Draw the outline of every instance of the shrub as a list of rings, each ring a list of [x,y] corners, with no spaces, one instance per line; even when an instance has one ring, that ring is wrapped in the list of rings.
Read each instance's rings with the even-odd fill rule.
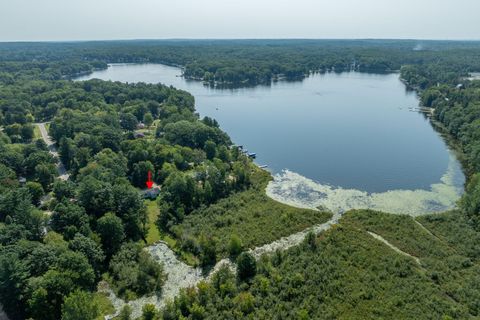
[[[242,251],[243,250],[243,246],[241,240],[236,234],[232,235],[228,244],[228,251],[231,257],[237,257]]]
[[[246,280],[256,275],[256,261],[254,257],[249,253],[243,252],[237,259],[237,268],[238,276],[240,280]]]

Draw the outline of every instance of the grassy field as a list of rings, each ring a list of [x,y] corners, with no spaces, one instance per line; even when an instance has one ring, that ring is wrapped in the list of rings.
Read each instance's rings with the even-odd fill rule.
[[[36,125],[34,125],[34,139],[42,139],[41,133],[39,127]]]
[[[174,247],[176,246],[176,241],[172,237],[167,234],[160,232],[156,224],[157,219],[159,214],[159,210],[157,202],[154,200],[145,200],[145,204],[147,208],[148,224],[147,228],[148,232],[146,240],[147,240],[147,245],[151,245],[161,240],[166,242],[169,246]]]
[[[257,170],[253,176],[253,186],[248,190],[236,193],[206,208],[198,210],[187,216],[182,224],[173,228],[177,239],[189,237],[199,242],[202,235],[216,239],[217,252],[222,256],[226,255],[227,246],[232,235],[236,235],[241,241],[245,249],[269,243],[281,238],[303,230],[314,225],[324,223],[331,217],[331,213],[305,209],[299,209],[274,201],[265,194],[265,188],[271,178],[270,174],[262,170]]]
[[[155,223],[159,213],[159,209],[157,204],[156,201],[152,200],[147,200],[146,199],[145,204],[147,208],[148,222],[148,229],[147,227],[148,232],[146,240],[147,240],[147,244],[150,245],[160,240],[161,238],[160,233],[158,228],[157,228]]]
[[[111,314],[115,312],[115,310],[113,306],[110,301],[105,294],[98,292],[94,294],[94,298],[98,305],[101,316],[97,317],[97,320],[103,320],[105,315],[107,315]]]

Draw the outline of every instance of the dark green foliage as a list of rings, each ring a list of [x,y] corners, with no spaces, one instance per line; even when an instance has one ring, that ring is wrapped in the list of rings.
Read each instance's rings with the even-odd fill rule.
[[[316,236],[314,232],[308,232],[306,235],[304,242],[310,249],[315,250],[317,247]]]
[[[117,252],[120,248],[125,237],[124,226],[123,228],[122,220],[112,213],[107,213],[97,221],[97,229],[96,229],[100,236],[102,242],[102,246],[107,256],[110,257]]]
[[[240,254],[237,259],[237,271],[239,279],[243,281],[247,280],[253,277],[256,273],[256,263],[255,258],[249,253],[245,252],[241,254]]]
[[[234,235],[236,234],[232,235],[228,244],[228,252],[231,257],[236,257],[242,252],[243,248],[242,242],[240,238],[236,235]]]
[[[44,195],[44,190],[41,184],[37,183],[38,182],[29,181],[25,185],[29,192],[32,198],[32,203],[37,206],[41,203],[40,202],[41,199]]]
[[[4,46],[0,46],[0,123],[5,130],[0,135],[0,239],[3,260],[0,265],[5,277],[14,281],[10,288],[7,280],[3,283],[1,301],[12,318],[59,319],[64,298],[79,288],[83,291],[71,295],[64,307],[64,314],[80,307],[78,301],[85,299],[85,292],[94,290],[94,284],[108,268],[108,263],[126,240],[140,240],[146,237],[146,211],[140,194],[132,185],[144,188],[148,170],[163,183],[172,175],[181,176],[188,182],[182,200],[171,194],[165,204],[172,206],[172,212],[182,207],[188,213],[202,204],[208,204],[235,191],[248,187],[247,163],[242,167],[238,162],[246,160],[230,156],[228,137],[213,119],[200,120],[194,109],[194,99],[188,93],[161,85],[113,83],[95,80],[84,82],[66,81],[61,77],[89,71],[96,67],[105,68],[106,64],[87,59],[91,62],[28,62],[39,57],[24,60],[20,55],[14,54],[21,62],[3,62]],[[157,291],[163,282],[161,267],[139,248],[128,256],[132,274],[120,273],[127,258],[110,263],[110,271],[116,288],[122,287],[126,295]],[[60,159],[70,173],[70,181],[53,180],[57,174],[56,161],[42,140],[33,142],[33,120],[50,121],[49,132],[58,147]],[[147,125],[158,122],[157,135],[167,137],[153,140],[153,132],[147,134],[151,138],[134,140],[131,133],[142,119]],[[205,168],[206,153],[203,149],[206,140],[213,140],[220,151],[221,161],[214,156]],[[52,211],[51,219],[31,204],[38,205],[42,195],[52,190],[55,197],[41,207]],[[209,247],[206,243],[197,251],[213,264],[216,258],[215,241]],[[27,181],[25,188],[20,188],[18,177],[25,177]],[[172,177],[171,191],[182,190]],[[26,273],[16,276],[13,270]],[[185,128],[192,130],[191,135],[185,133]],[[197,172],[202,173],[202,178],[197,178]],[[212,179],[205,178],[210,171]],[[91,317],[86,310],[84,317]]]
[[[478,174],[473,175],[471,179],[466,188],[466,192],[462,198],[460,202],[462,208],[467,215],[479,229],[480,227],[480,174],[476,173]]]
[[[129,131],[132,131],[136,129],[138,124],[138,120],[137,119],[133,114],[129,113],[121,113],[119,117],[120,117],[120,123],[122,128]]]
[[[94,274],[92,266],[90,265],[86,256],[79,252],[67,251],[58,257],[57,266],[58,270],[63,270],[68,271],[70,277],[75,281],[76,285],[84,289],[92,290],[94,285]]]
[[[57,171],[54,164],[40,164],[35,167],[35,175],[36,179],[42,186],[44,190],[51,190],[51,186],[54,180],[54,178],[57,174]]]
[[[5,165],[0,163],[0,190],[5,191],[14,188],[18,186],[18,183],[16,177],[15,171]]]
[[[83,207],[79,206],[68,201],[63,201],[54,208],[53,213],[51,219],[51,225],[52,229],[64,235],[65,239],[70,240],[78,233],[88,236],[91,231],[89,223],[89,219]]]
[[[58,180],[54,182],[53,186],[52,191],[56,199],[60,202],[66,199],[68,200],[73,198],[75,195],[75,184],[69,180],[65,181],[61,180]]]
[[[25,317],[26,310],[25,309],[25,303],[23,299],[23,291],[27,284],[29,276],[28,269],[24,262],[21,261],[18,253],[10,252],[11,253],[3,252],[0,256],[0,299],[2,302],[4,310],[12,317],[18,318],[20,319]]]
[[[24,226],[14,223],[11,217],[8,215],[6,220],[5,225],[0,225],[0,244],[5,245],[3,246],[11,245],[23,239],[27,239],[27,236],[29,236],[29,233]]]
[[[88,292],[82,291],[76,291],[71,293],[67,298],[66,296],[64,303],[62,307],[62,320],[95,320],[99,315],[99,307],[94,299],[92,294]]]
[[[201,236],[199,247],[200,245],[200,264],[204,267],[216,265],[215,264],[217,260],[216,255],[216,241],[215,239],[211,237],[207,237],[203,236],[202,238]]]
[[[154,119],[151,113],[150,112],[146,113],[143,117],[143,121],[146,126],[151,126],[154,120]]]
[[[34,129],[32,125],[30,124],[23,124],[15,123],[5,127],[4,131],[9,138],[10,138],[12,142],[16,143],[27,142],[31,142],[34,136]]]
[[[75,148],[76,148],[73,140],[69,138],[63,138],[60,140],[59,147],[59,155],[60,159],[66,168],[67,170],[71,168],[73,164],[75,155]]]
[[[113,283],[119,295],[123,297],[128,296],[132,292],[140,296],[145,294],[149,294],[160,290],[165,279],[163,272],[163,267],[158,263],[146,252],[137,244],[129,242],[123,245],[119,251],[113,257],[110,262],[110,271],[113,278]]]
[[[153,178],[153,174],[155,171],[155,169],[153,165],[150,161],[141,161],[133,165],[132,182],[134,186],[138,187],[143,189],[147,187],[146,182],[148,178],[148,172],[150,171],[152,174],[152,180]]]
[[[105,257],[104,253],[102,249],[99,244],[98,244],[93,240],[79,233],[77,233],[74,237],[68,244],[69,249],[75,252],[81,253],[87,258],[89,262],[97,273],[97,277],[98,276],[102,267]]]
[[[225,144],[229,142],[228,137],[220,129],[208,126],[199,121],[195,122],[191,122],[186,120],[182,120],[177,122],[167,124],[164,128],[165,134],[165,138],[172,143],[193,148],[204,148],[207,141],[211,141],[217,144]]]
[[[146,209],[143,200],[137,190],[129,184],[118,184],[114,186],[112,190],[113,194],[113,204],[112,209],[116,214],[116,215],[122,219],[124,226],[126,236],[131,239],[138,240],[145,237]]]
[[[27,188],[18,188],[6,192],[0,195],[0,221],[6,221],[8,216],[11,223],[23,226],[29,240],[39,240],[42,235],[44,224],[44,217],[42,213],[34,208],[32,204],[32,198],[30,193]]]
[[[340,224],[316,238],[316,249],[309,246],[297,246],[269,257],[263,257],[257,263],[257,274],[247,283],[237,283],[234,275],[226,268],[219,270],[212,278],[211,283],[199,283],[197,290],[184,290],[163,312],[164,319],[171,319],[173,314],[193,317],[193,311],[203,307],[203,313],[211,318],[243,319],[247,317],[254,319],[382,319],[394,317],[398,319],[468,318],[478,316],[478,288],[479,252],[471,252],[472,248],[478,247],[479,234],[455,213],[427,216],[421,219],[426,229],[416,223],[413,218],[361,210],[348,213],[340,220]],[[366,232],[376,233],[405,252],[420,258],[420,265],[411,257],[400,254]],[[464,230],[467,234],[463,236],[460,230]]]
[[[125,305],[121,310],[118,316],[118,319],[121,320],[130,320],[132,319],[131,316],[132,311],[130,306],[129,305]]]
[[[147,304],[143,306],[142,311],[142,320],[153,320],[158,319],[158,314],[156,310],[154,305],[150,304]]]
[[[63,251],[58,257],[53,265],[51,265],[49,270],[39,277],[32,279],[28,285],[28,312],[40,320],[47,319],[59,319],[61,316],[61,307],[64,299],[68,294],[76,289],[92,290],[94,286],[94,273],[86,257],[81,254],[70,251]]]
[[[79,203],[84,207],[88,214],[91,214],[96,216],[100,216],[105,213],[112,209],[113,193],[111,184],[107,181],[99,180],[91,176],[88,176],[79,183],[78,191],[77,192]]]
[[[216,145],[214,141],[208,140],[205,144],[205,151],[207,159],[211,160],[215,157],[216,153]]]

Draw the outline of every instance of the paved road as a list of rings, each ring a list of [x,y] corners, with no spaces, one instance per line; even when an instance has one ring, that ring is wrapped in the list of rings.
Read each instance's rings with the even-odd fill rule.
[[[57,169],[59,174],[59,178],[62,180],[68,180],[70,176],[67,172],[64,166],[59,157],[59,155],[56,147],[55,144],[49,136],[45,126],[45,123],[36,123],[40,131],[42,138],[47,145],[50,152],[58,161],[57,164]]]

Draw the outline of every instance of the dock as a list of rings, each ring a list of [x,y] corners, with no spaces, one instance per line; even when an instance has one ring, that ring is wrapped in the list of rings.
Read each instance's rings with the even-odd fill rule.
[[[424,107],[412,107],[414,108],[409,108],[409,111],[414,112],[418,112],[426,114],[429,116],[433,116],[435,110],[434,108]]]

